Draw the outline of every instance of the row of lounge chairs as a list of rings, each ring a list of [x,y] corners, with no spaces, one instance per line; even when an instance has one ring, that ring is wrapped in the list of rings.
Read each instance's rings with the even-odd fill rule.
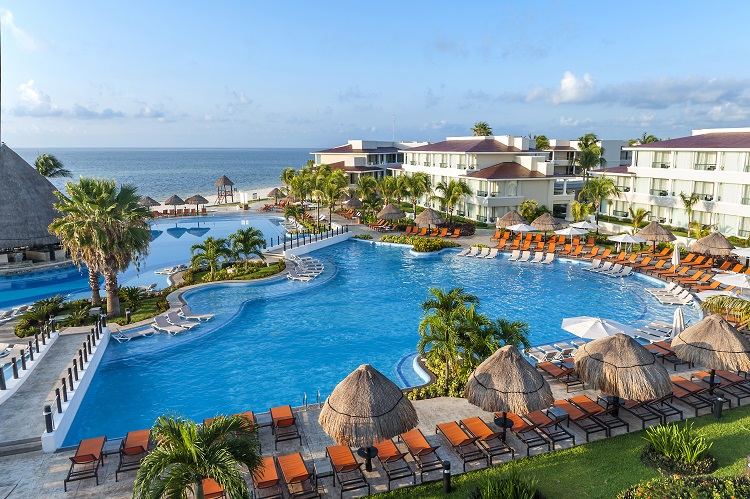
[[[166,268],[158,270],[153,273],[157,274],[168,275],[173,275],[179,272],[181,272],[189,269],[189,265],[182,264],[175,266]]]
[[[541,251],[535,252],[533,259],[531,256],[531,252],[527,251],[513,250],[508,260],[510,261],[525,262],[535,263],[550,264],[554,261],[555,257],[554,251],[545,253]]]
[[[204,206],[199,212],[196,208],[189,208],[173,210],[161,210],[163,211],[153,210],[152,212],[156,217],[163,216],[188,216],[201,214],[205,215],[208,212]]]
[[[287,275],[287,278],[298,281],[309,282],[321,274],[324,270],[324,264],[319,260],[309,257],[299,257],[291,254],[290,258],[295,264],[295,268],[290,270]]]
[[[686,305],[692,303],[693,299],[692,295],[689,289],[685,289],[677,283],[671,283],[662,288],[643,288],[662,304],[681,305]]]
[[[171,335],[175,335],[197,326],[200,322],[210,320],[214,314],[196,314],[192,312],[188,306],[183,306],[176,312],[172,311],[162,315],[158,315],[154,317],[154,323],[150,326],[158,331],[167,333]]]
[[[281,226],[290,233],[302,233],[306,231],[305,226],[298,222],[294,220],[286,220],[279,222],[280,227]]]
[[[588,267],[583,268],[583,270],[588,271],[602,275],[605,275],[609,277],[625,277],[631,275],[633,271],[633,268],[629,266],[624,266],[623,264],[610,262],[604,262],[600,259],[595,258]]]
[[[492,259],[498,257],[498,250],[495,248],[487,248],[489,247],[481,248],[478,246],[472,246],[469,248],[464,249],[456,255],[461,256],[481,258]]]
[[[429,237],[445,237],[456,238],[460,237],[460,229],[455,229],[451,232],[449,228],[435,228],[431,230],[425,227],[420,228],[416,225],[407,227],[404,234],[409,235],[415,235]]]
[[[23,306],[16,307],[9,310],[0,311],[0,324],[9,321],[18,317],[24,313],[29,310],[30,306],[28,305],[21,305]]]

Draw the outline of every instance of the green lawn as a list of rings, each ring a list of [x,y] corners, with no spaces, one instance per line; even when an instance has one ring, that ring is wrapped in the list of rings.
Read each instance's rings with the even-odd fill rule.
[[[640,460],[640,454],[645,444],[643,430],[578,446],[573,448],[521,459],[514,464],[522,476],[536,478],[541,492],[549,499],[574,497],[579,498],[612,498],[631,485],[659,476],[657,472],[643,465]],[[717,460],[718,468],[714,475],[722,477],[737,476],[744,473],[746,457],[750,452],[750,406],[726,411],[720,422],[708,415],[693,419],[695,425],[703,430],[709,441],[714,442],[711,452]],[[506,466],[502,465],[453,477],[453,492],[450,497],[465,497],[489,476],[503,473]],[[414,487],[400,489],[384,494],[379,497],[437,498],[446,496],[442,493],[442,482],[438,481]],[[447,448],[441,448],[442,452],[448,452]]]

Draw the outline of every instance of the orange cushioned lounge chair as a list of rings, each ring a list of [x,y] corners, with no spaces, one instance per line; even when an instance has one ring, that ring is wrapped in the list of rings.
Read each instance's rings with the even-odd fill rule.
[[[275,407],[270,410],[272,421],[272,432],[275,438],[275,449],[277,449],[278,442],[282,441],[298,439],[301,446],[301,435],[296,424],[296,419],[292,412],[291,406],[287,405],[285,406]]]
[[[436,425],[436,433],[442,433],[451,446],[462,460],[463,471],[466,472],[466,462],[485,461],[489,466],[489,460],[481,448],[477,443],[478,437],[468,435],[456,422],[452,421]]]
[[[423,482],[423,474],[434,471],[442,470],[442,460],[436,452],[439,446],[431,446],[419,429],[414,429],[402,434],[401,433],[400,437],[406,445],[420,472],[420,477]]]
[[[283,476],[289,496],[293,498],[305,498],[319,497],[317,487],[314,483],[312,474],[308,471],[305,463],[300,453],[283,456],[279,456],[277,460]]]
[[[502,433],[494,432],[480,417],[474,417],[461,420],[460,424],[464,428],[472,435],[478,438],[477,442],[488,457],[490,467],[493,463],[493,457],[511,453],[511,461],[514,457],[515,453],[514,449],[506,444],[502,438]]]
[[[219,484],[212,478],[207,478],[202,481],[204,496],[205,499],[214,499],[227,498],[223,487]]]
[[[344,492],[366,488],[370,495],[370,485],[365,478],[361,468],[361,463],[357,462],[351,450],[348,446],[341,445],[327,446],[326,451],[334,471],[334,486],[338,480],[341,498]]]
[[[119,473],[139,469],[142,460],[147,454],[149,449],[150,429],[132,431],[127,433],[126,437],[122,440],[119,451],[119,463],[115,474],[117,483]]]
[[[98,469],[103,463],[103,448],[107,438],[105,436],[81,440],[77,448],[74,456],[70,457],[71,465],[67,476],[64,480],[64,490],[67,491],[67,483],[74,481],[90,478],[95,478],[98,486]]]
[[[415,473],[408,464],[405,459],[406,453],[400,452],[394,442],[389,439],[376,442],[374,444],[378,452],[377,457],[386,474],[388,481],[388,490],[391,490],[391,482],[398,479],[410,477],[412,482],[416,482]]]
[[[263,458],[263,466],[256,471],[253,477],[254,499],[281,499],[283,496],[277,471],[274,456]]]

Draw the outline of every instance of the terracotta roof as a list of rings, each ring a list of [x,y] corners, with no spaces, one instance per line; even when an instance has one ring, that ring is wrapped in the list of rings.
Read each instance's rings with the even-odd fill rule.
[[[578,150],[571,146],[552,146],[548,149],[554,151],[576,151]]]
[[[607,173],[626,174],[630,174],[635,175],[635,173],[628,170],[631,165],[625,165],[613,167],[594,170],[589,171],[592,173]]]
[[[468,174],[471,178],[476,178],[492,180],[505,179],[523,179],[548,178],[543,173],[529,170],[518,163],[514,162],[504,162]]]
[[[403,150],[395,147],[380,147],[368,149],[354,149],[351,144],[344,145],[324,150],[314,151],[313,154],[340,154],[363,153],[369,153],[384,154],[401,152]]]
[[[710,133],[685,137],[646,144],[634,146],[635,149],[726,149],[730,148],[745,149],[750,149],[750,132],[724,132],[722,133]]]
[[[363,172],[382,171],[382,168],[377,167],[373,166],[349,166],[345,165],[343,161],[340,162],[330,163],[327,165],[333,169],[342,170],[346,172]]]
[[[496,140],[452,140],[439,142],[409,149],[408,152],[455,152],[478,153],[517,152],[521,152],[521,149],[512,146],[508,146]]]

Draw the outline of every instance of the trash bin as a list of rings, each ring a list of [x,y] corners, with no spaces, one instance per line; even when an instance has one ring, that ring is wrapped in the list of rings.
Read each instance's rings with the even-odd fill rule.
[[[723,408],[723,404],[728,401],[722,395],[718,395],[713,401],[713,405],[712,410],[713,414],[716,419],[720,419],[722,415]]]

